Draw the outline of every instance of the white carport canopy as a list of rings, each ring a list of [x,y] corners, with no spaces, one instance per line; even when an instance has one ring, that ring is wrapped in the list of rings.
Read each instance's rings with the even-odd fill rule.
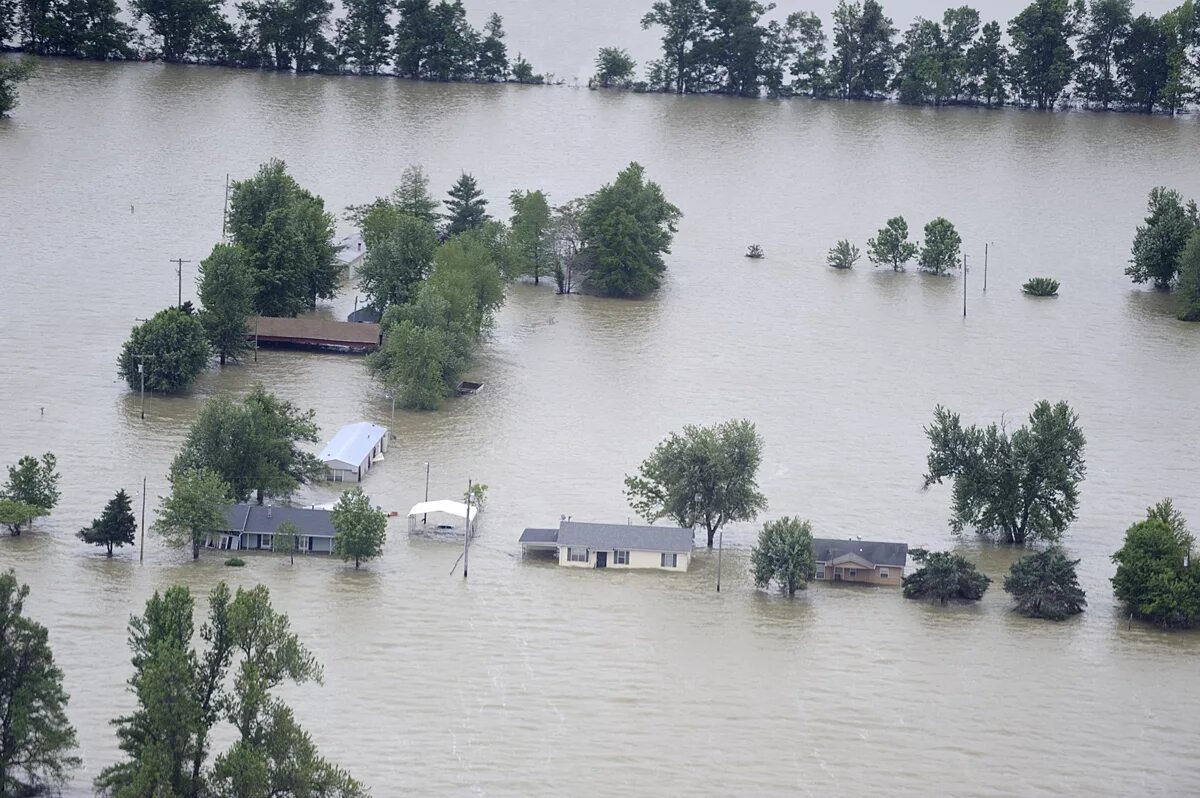
[[[408,517],[420,516],[432,513],[442,513],[465,519],[468,519],[468,508],[465,503],[449,500],[436,500],[415,504],[409,513]],[[478,511],[477,507],[471,506],[469,510],[470,515],[468,520],[473,521]]]

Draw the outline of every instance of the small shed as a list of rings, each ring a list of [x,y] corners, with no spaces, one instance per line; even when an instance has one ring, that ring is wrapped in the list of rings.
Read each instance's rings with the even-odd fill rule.
[[[457,530],[462,522],[474,523],[479,509],[473,505],[469,508],[465,503],[452,500],[435,500],[421,502],[413,506],[408,515],[410,532],[419,529],[448,531]]]
[[[319,458],[326,466],[326,478],[336,482],[360,482],[377,461],[382,460],[388,444],[388,430],[384,427],[365,421],[343,426],[324,448]]]

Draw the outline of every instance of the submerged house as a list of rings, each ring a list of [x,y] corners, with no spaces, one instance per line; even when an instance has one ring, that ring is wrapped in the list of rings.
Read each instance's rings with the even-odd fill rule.
[[[528,528],[522,533],[520,540],[523,550],[529,552],[556,552],[559,565],[588,568],[631,568],[687,571],[693,547],[693,530],[667,526],[652,526],[575,522],[564,519],[557,529]]]
[[[274,536],[280,524],[289,521],[297,527],[296,550],[302,552],[331,553],[335,533],[332,523],[332,513],[326,509],[286,507],[241,503],[224,507],[225,519],[224,529],[210,534],[204,543],[207,548],[226,550],[271,550]]]
[[[326,479],[337,482],[359,482],[386,450],[388,439],[388,430],[382,426],[367,422],[356,422],[342,427],[324,448],[319,457],[326,467]]]
[[[907,560],[908,545],[904,543],[865,541],[858,539],[813,539],[813,545],[816,562],[815,578],[819,580],[900,586]]]

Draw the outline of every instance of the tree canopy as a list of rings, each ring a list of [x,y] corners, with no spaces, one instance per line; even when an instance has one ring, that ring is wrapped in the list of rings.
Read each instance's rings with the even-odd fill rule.
[[[961,238],[950,221],[944,218],[939,217],[927,223],[924,229],[925,240],[920,250],[919,263],[921,270],[927,273],[941,275],[959,267],[961,262],[960,252]]]
[[[1024,557],[1014,562],[1003,584],[1004,591],[1012,596],[1017,611],[1029,617],[1062,620],[1071,615],[1081,613],[1086,605],[1085,593],[1078,583],[1076,570],[1079,560],[1072,560],[1059,548],[1053,547]]]
[[[414,216],[400,215],[387,233],[370,245],[358,273],[359,284],[371,305],[382,312],[389,306],[406,304],[414,298],[418,288],[430,272],[437,245],[437,232],[432,223]]]
[[[972,601],[981,599],[991,581],[989,577],[979,573],[974,565],[961,555],[948,552],[929,552],[917,557],[922,563],[920,569],[902,578],[903,597],[911,599],[927,599],[945,604],[952,600]]]
[[[1078,501],[1078,487],[1086,472],[1083,455],[1086,440],[1078,424],[1078,417],[1064,401],[1052,406],[1048,401],[1039,401],[1029,417],[1029,424],[1010,433],[1003,425],[963,427],[959,416],[939,405],[934,412],[934,423],[924,430],[931,445],[924,485],[926,489],[947,479],[953,479],[951,527],[958,534],[970,525],[982,536],[1011,545],[1058,541],[1075,518]]]
[[[1012,51],[1009,61],[1014,93],[1024,102],[1041,110],[1053,109],[1070,83],[1075,71],[1075,60],[1071,42],[1078,32],[1084,7],[1080,0],[1035,0],[1009,23],[1008,30]]]
[[[246,251],[235,245],[217,244],[209,256],[200,263],[197,280],[197,295],[203,306],[200,317],[210,347],[217,353],[221,365],[225,365],[227,358],[238,359],[248,349],[247,320],[253,311],[253,287]]]
[[[1200,213],[1194,200],[1186,202],[1180,192],[1162,187],[1155,187],[1150,191],[1146,221],[1137,228],[1132,248],[1132,258],[1125,272],[1137,284],[1151,282],[1157,290],[1169,290],[1174,283],[1180,266],[1180,258],[1191,237],[1200,227]]]
[[[0,795],[9,796],[37,795],[52,792],[65,783],[70,772],[82,763],[73,753],[76,746],[75,732],[67,719],[66,710],[69,697],[62,687],[62,672],[55,663],[45,627],[24,615],[24,604],[29,594],[28,586],[19,584],[13,571],[0,572],[0,736]]]
[[[448,193],[448,199],[444,201],[447,210],[443,215],[446,225],[446,234],[450,237],[477,228],[490,218],[486,211],[488,201],[484,199],[473,175],[464,172]]]
[[[1187,627],[1200,623],[1200,566],[1193,555],[1193,540],[1182,518],[1168,501],[1150,508],[1145,519],[1134,524],[1127,530],[1123,546],[1111,557],[1117,568],[1112,580],[1114,594],[1133,616],[1167,627]]]
[[[122,488],[105,506],[100,516],[92,521],[91,525],[80,530],[78,537],[86,543],[99,546],[104,546],[108,557],[113,557],[113,548],[134,544],[137,525],[132,509],[130,497]]]
[[[177,393],[187,390],[195,379],[208,365],[212,352],[203,324],[197,316],[186,309],[173,307],[158,312],[151,318],[133,328],[127,341],[123,344],[118,360],[118,374],[133,391],[139,391],[142,383],[139,368],[145,367],[145,389],[166,393]]]
[[[222,530],[226,523],[224,505],[230,502],[231,492],[229,485],[215,472],[207,469],[187,469],[173,473],[171,493],[161,500],[157,521],[153,525],[153,530],[171,546],[190,548],[193,558],[198,560],[200,549],[209,535]]]
[[[885,227],[881,228],[875,238],[868,240],[868,257],[873,264],[890,266],[897,272],[905,270],[905,264],[916,257],[919,249],[918,244],[908,240],[909,231],[907,223],[901,215],[888,220]]]
[[[1180,320],[1193,322],[1200,321],[1200,226],[1192,234],[1179,258],[1178,264],[1178,316]]]
[[[540,284],[540,279],[550,271],[553,256],[552,217],[549,203],[543,191],[514,191],[510,194],[511,218],[511,274],[516,275],[527,275],[533,277],[535,285]]]
[[[786,516],[780,519],[766,522],[759,534],[758,542],[751,552],[752,572],[755,584],[760,588],[766,588],[773,580],[790,598],[799,590],[803,590],[815,575],[816,563],[810,522]]]
[[[860,250],[846,239],[838,241],[827,253],[826,262],[830,267],[838,269],[851,269],[861,256]]]
[[[645,180],[645,170],[638,163],[631,163],[615,180],[587,198],[579,223],[584,249],[592,265],[587,277],[589,285],[601,294],[617,297],[641,297],[658,288],[666,268],[663,255],[669,253],[678,220],[681,216],[680,210],[667,201],[659,185]]]
[[[0,117],[3,117],[16,107],[18,102],[18,94],[17,85],[31,77],[35,70],[32,59],[15,61],[11,60],[0,61]],[[0,42],[6,37],[0,35]]]
[[[382,510],[371,507],[369,500],[359,486],[343,493],[332,512],[332,522],[335,532],[333,553],[345,561],[353,560],[357,570],[362,562],[374,559],[381,555],[386,539],[386,516]]]
[[[731,420],[708,426],[685,425],[681,433],[672,433],[642,462],[636,475],[625,477],[625,494],[631,506],[650,523],[665,517],[684,528],[702,527],[707,532],[707,546],[711,548],[717,531],[728,522],[753,520],[768,504],[758,488],[756,477],[761,460],[763,441],[749,420]]]
[[[324,467],[317,457],[301,448],[301,444],[318,442],[319,438],[313,410],[302,411],[291,402],[279,399],[260,384],[256,384],[240,404],[227,395],[219,395],[209,400],[201,407],[171,468],[172,475],[191,470],[211,470],[228,486],[230,496],[236,501],[245,501],[252,493],[259,505],[268,497],[282,498],[324,472]]]
[[[8,526],[11,536],[19,536],[23,528],[35,518],[49,515],[56,505],[60,497],[58,486],[60,476],[56,469],[57,461],[53,453],[45,452],[40,459],[31,455],[22,456],[17,463],[7,468],[7,480],[0,488],[0,524]]]
[[[595,83],[604,88],[628,85],[632,80],[636,67],[636,62],[625,49],[617,47],[604,47],[599,50],[595,63],[596,71],[593,79]]]

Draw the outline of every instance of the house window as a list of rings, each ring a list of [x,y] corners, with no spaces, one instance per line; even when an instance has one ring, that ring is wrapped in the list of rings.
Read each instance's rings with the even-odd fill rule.
[[[568,547],[568,561],[575,562],[588,562],[588,550],[585,548]]]
[[[847,578],[855,578],[857,575],[857,569],[848,569],[847,574]]]
[[[665,553],[665,552],[661,554],[660,565],[664,568],[673,568],[677,567],[677,553]]]
[[[815,579],[824,579],[824,566],[821,564],[817,564],[815,572]]]
[[[889,570],[885,568],[879,568],[879,577],[883,579],[889,578]]]
[[[614,564],[623,565],[629,565],[629,550],[614,550],[614,556],[613,560]]]

